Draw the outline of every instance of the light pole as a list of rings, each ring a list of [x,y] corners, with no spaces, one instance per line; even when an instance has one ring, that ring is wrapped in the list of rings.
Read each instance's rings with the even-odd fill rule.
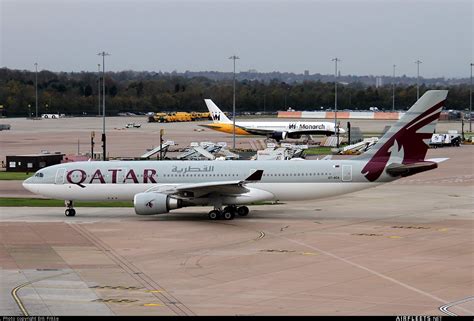
[[[336,136],[336,147],[339,148],[339,132],[337,124],[337,77],[338,79],[337,71],[338,73],[337,66],[338,62],[341,61],[340,59],[336,57],[331,60],[335,62],[335,104],[334,102],[335,111],[334,116],[335,114],[334,124],[334,128]]]
[[[103,117],[103,128],[102,133],[103,161],[107,160],[106,159],[106,143],[105,124],[105,56],[109,56],[110,54],[104,51],[97,54],[98,55],[103,57],[103,65],[102,63],[103,71],[103,82],[102,80],[103,87],[103,91],[102,95],[103,101],[102,109]]]
[[[36,117],[34,118],[38,118],[38,95],[37,78],[37,68],[38,64],[39,63],[35,62],[35,93],[36,109]]]
[[[415,62],[417,65],[417,101],[419,98],[419,65],[423,62],[419,60],[415,61]]]
[[[100,74],[100,66],[102,65],[98,64],[98,116],[100,116],[100,104],[101,100],[100,95],[100,84],[101,86],[100,79],[101,79]]]
[[[394,112],[395,108],[395,70],[396,66],[394,63],[393,67],[393,71],[392,84],[392,112]]]
[[[474,65],[474,63],[470,63],[470,105],[469,112],[470,110],[469,119],[470,121],[469,126],[469,130],[471,134],[472,132],[472,80],[473,76],[472,72],[472,68]]]
[[[235,150],[236,139],[235,136],[235,119],[236,115],[235,108],[235,60],[240,58],[235,55],[232,56],[228,58],[233,60],[233,150]]]

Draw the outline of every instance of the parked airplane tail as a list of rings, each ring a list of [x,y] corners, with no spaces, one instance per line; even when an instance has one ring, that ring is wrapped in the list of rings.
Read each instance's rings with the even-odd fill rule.
[[[387,165],[395,164],[404,165],[412,165],[402,167],[398,170],[402,170],[404,167],[412,173],[414,167],[430,169],[425,159],[431,137],[435,129],[439,117],[447,96],[448,90],[430,90],[425,93],[385,134],[369,151],[355,158],[362,160],[368,160],[362,172],[369,181],[375,181],[382,173]]]
[[[231,122],[227,116],[217,107],[211,99],[205,99],[205,102],[212,118],[214,123],[231,123]]]

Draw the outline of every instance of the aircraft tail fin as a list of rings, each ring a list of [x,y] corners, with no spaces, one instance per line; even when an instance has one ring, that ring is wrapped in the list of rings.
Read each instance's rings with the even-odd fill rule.
[[[231,122],[227,116],[223,113],[211,99],[205,99],[205,102],[208,109],[212,118],[214,123],[231,123]]]
[[[425,161],[425,157],[427,152],[430,140],[445,102],[448,92],[447,90],[430,90],[425,93],[385,134],[374,146],[365,153],[354,159],[368,160],[362,172],[369,181],[374,181],[378,179],[384,170],[386,166],[392,163],[405,164],[412,164]]]

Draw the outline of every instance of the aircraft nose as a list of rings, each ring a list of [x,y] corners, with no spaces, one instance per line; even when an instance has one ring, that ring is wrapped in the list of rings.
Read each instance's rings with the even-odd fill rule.
[[[23,181],[22,185],[26,190],[31,191],[32,179],[31,177]]]
[[[339,128],[339,133],[342,134],[346,133],[346,132],[343,128]]]

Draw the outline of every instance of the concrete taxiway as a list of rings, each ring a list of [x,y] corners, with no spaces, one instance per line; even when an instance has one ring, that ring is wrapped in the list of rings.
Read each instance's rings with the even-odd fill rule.
[[[472,315],[474,311],[473,239],[474,189],[474,146],[429,150],[429,157],[451,157],[436,170],[405,178],[393,183],[332,199],[282,204],[253,206],[249,216],[231,221],[211,221],[206,218],[207,208],[185,208],[166,215],[145,217],[135,215],[132,208],[78,208],[77,217],[65,217],[62,208],[0,208],[0,310],[3,315],[64,315],[367,315]]]

